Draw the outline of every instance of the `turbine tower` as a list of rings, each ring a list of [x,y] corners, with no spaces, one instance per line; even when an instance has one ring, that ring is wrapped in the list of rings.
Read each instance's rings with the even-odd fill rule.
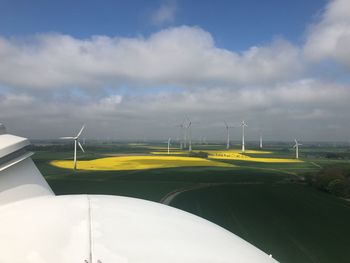
[[[299,143],[298,142],[295,138],[294,142],[295,140],[295,145],[292,147],[296,149],[296,159],[299,159],[299,146],[303,145]]]
[[[191,129],[192,121],[191,123],[190,119],[188,119],[189,122],[187,127],[188,133],[189,143],[189,147],[188,149],[190,153],[192,150],[192,134]]]
[[[263,142],[262,133],[260,130],[260,141],[259,148],[262,149],[263,147]]]
[[[242,152],[245,152],[245,127],[247,127],[247,125],[244,120],[242,121],[240,126],[242,127]]]
[[[84,124],[78,134],[74,137],[60,137],[60,139],[69,140],[74,140],[74,174],[76,173],[76,169],[77,155],[77,144],[83,152],[85,152],[82,146],[78,140],[85,127],[85,125]]]
[[[180,127],[181,133],[181,137],[179,138],[183,137],[183,141],[181,138],[180,141],[180,148],[181,150],[185,148],[186,148],[186,134],[185,119],[184,119],[182,123],[176,127]]]
[[[230,136],[229,129],[234,127],[230,126],[229,127],[226,121],[224,121],[226,129],[227,134],[227,138],[226,149],[228,150],[230,147]]]
[[[168,154],[170,154],[170,149],[171,137],[169,137],[168,142]]]

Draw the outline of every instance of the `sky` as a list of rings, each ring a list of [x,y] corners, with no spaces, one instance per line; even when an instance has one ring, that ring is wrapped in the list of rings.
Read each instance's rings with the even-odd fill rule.
[[[86,123],[84,137],[100,139],[133,140],[177,138],[181,136],[180,125],[186,117],[193,121],[193,135],[194,139],[225,140],[225,121],[236,127],[243,118],[247,123],[246,134],[247,140],[258,140],[260,131],[266,140],[292,141],[295,137],[302,141],[350,141],[350,131],[350,0],[269,1],[247,0],[226,1],[144,0],[116,1],[48,1],[0,0],[0,120],[12,133],[35,139],[47,139],[73,135]],[[238,140],[242,133],[238,127],[231,130],[231,138]]]

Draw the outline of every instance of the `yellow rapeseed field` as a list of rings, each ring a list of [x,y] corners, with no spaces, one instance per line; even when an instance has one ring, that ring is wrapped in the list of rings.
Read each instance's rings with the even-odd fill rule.
[[[147,147],[143,147],[151,150],[163,151],[167,151],[168,148],[166,146],[162,147],[163,146],[145,146]],[[172,147],[170,147],[170,150],[176,151],[177,150],[181,150],[180,148]]]
[[[273,158],[261,158],[251,157],[244,154],[240,153],[237,151],[206,151],[209,155],[208,157],[212,159],[221,159],[234,160],[249,161],[254,162],[275,163],[295,163],[302,162],[301,160],[293,159]],[[247,151],[244,153],[254,153],[258,152],[263,153],[260,151]],[[270,152],[266,152],[264,153],[268,153]]]
[[[265,158],[251,157],[245,154],[269,154],[273,153],[269,151],[246,150],[244,154],[242,154],[240,150],[204,150],[203,152],[209,153],[208,154],[208,158],[212,159],[235,160],[255,162],[274,163],[295,163],[302,162],[302,161],[294,159],[276,158]],[[170,155],[177,155],[188,154],[188,151],[183,151],[179,150],[177,151],[170,151]],[[165,155],[168,153],[165,151],[154,151],[156,152],[151,152],[151,154],[160,155]],[[198,151],[192,151],[197,153],[200,151],[196,150]]]
[[[182,151],[176,150],[178,151],[170,150],[170,155],[182,155],[190,153],[187,151]],[[155,152],[150,152],[151,154],[158,155],[166,155],[168,154],[167,151],[153,151]]]
[[[237,153],[241,154],[242,153],[240,149],[232,149],[228,150],[204,150],[204,152],[206,152],[210,154],[213,153],[213,154],[218,153],[224,153],[233,154]],[[273,153],[271,151],[255,150],[247,150],[246,149],[245,154],[269,154]]]
[[[110,157],[97,159],[93,160],[79,161],[77,163],[77,169],[84,170],[99,171],[127,170],[136,170],[151,169],[164,168],[187,167],[235,167],[234,165],[216,161],[199,158],[190,157],[170,156],[123,156],[119,157]],[[62,168],[73,169],[73,162],[69,160],[55,160],[50,162],[51,165]]]

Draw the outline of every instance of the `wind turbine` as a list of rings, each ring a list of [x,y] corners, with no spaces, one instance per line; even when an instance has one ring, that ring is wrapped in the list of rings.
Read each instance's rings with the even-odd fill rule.
[[[77,155],[77,145],[79,145],[80,149],[84,152],[85,152],[82,146],[79,141],[78,142],[79,137],[84,129],[85,127],[85,125],[84,124],[78,134],[74,137],[60,137],[60,139],[69,140],[74,140],[74,174],[76,173],[76,169]]]
[[[181,150],[185,148],[186,148],[186,139],[187,141],[186,134],[185,120],[186,120],[185,118],[182,123],[176,127],[180,127],[182,133],[181,136],[183,136],[183,140],[180,140],[180,146]]]
[[[170,147],[171,139],[169,136],[168,143],[168,154],[170,154]]]
[[[247,125],[244,120],[242,121],[240,126],[242,127],[242,152],[245,152],[245,127],[247,127]]]
[[[228,126],[227,122],[225,121],[224,121],[226,129],[227,135],[227,140],[226,149],[228,150],[230,147],[230,136],[229,129],[234,127],[232,126]]]
[[[259,146],[261,150],[263,147],[263,143],[262,139],[263,141],[262,137],[262,133],[260,130],[260,142]]]
[[[187,128],[188,133],[189,137],[189,147],[188,149],[190,153],[192,150],[192,134],[191,127],[192,123],[190,119],[188,119],[189,122]]]
[[[295,140],[295,145],[292,147],[296,149],[296,159],[299,159],[299,146],[303,145],[299,143],[298,142],[295,138],[294,142]]]

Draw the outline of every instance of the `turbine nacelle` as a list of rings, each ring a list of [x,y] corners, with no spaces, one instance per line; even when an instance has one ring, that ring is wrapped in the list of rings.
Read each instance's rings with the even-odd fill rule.
[[[302,146],[302,144],[298,143],[298,142],[295,138],[294,142],[295,140],[295,145],[292,147],[295,148],[299,146]]]
[[[225,127],[227,130],[231,128],[237,128],[234,126],[229,126],[227,122],[225,121],[224,120]]]

